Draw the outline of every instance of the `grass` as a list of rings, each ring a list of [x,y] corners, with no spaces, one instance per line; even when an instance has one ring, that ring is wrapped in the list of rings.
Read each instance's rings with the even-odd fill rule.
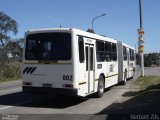
[[[14,81],[22,79],[21,77],[12,77],[14,78],[10,78],[2,79],[0,77],[0,83],[5,82]]]
[[[160,76],[143,76],[145,77],[141,77],[137,78],[137,79],[134,83],[135,85],[139,87],[140,91],[146,92],[152,89],[154,85],[155,86],[160,85]]]

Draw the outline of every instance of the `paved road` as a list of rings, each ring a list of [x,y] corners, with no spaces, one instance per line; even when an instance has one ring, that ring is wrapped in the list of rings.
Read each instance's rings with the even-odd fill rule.
[[[160,67],[145,67],[144,71],[145,75],[153,75],[160,76]],[[137,66],[137,69],[136,76],[140,76],[141,72],[140,73],[141,69],[141,68]]]
[[[30,115],[30,117],[26,115],[23,116],[23,120],[32,119],[30,120],[39,119],[45,119],[47,114],[47,118],[52,118],[51,114],[54,114],[54,118],[61,119],[68,117],[68,119],[72,118],[78,120],[77,116],[81,119],[89,119],[93,118],[96,119],[96,118],[97,117],[92,114],[97,114],[108,106],[114,103],[121,103],[128,100],[132,98],[132,95],[123,95],[133,91],[137,91],[137,88],[132,84],[134,80],[129,80],[125,86],[119,85],[113,87],[105,92],[103,97],[101,98],[94,98],[93,96],[89,96],[85,98],[76,98],[62,97],[58,97],[46,95],[39,95],[22,93],[21,90],[21,81],[12,82],[0,84],[0,114],[32,114],[32,118]],[[158,68],[145,68],[145,73],[148,75],[154,74],[155,75],[160,75],[160,67]],[[140,68],[137,68],[135,76],[135,78],[139,76],[140,74]],[[105,119],[107,115],[104,115],[97,119],[104,119]],[[34,114],[46,114],[42,116],[33,115]],[[79,114],[79,115],[72,116],[74,115],[72,114]],[[63,114],[64,115],[59,115],[59,114]],[[86,114],[90,114],[89,116]]]
[[[0,96],[11,93],[13,93],[17,92],[22,91],[22,86],[21,88],[22,84],[22,81],[20,80],[16,81],[14,81],[8,82],[0,83]]]

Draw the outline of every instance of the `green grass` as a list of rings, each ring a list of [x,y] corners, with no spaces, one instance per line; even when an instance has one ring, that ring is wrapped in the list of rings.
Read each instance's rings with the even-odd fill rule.
[[[147,91],[153,88],[153,86],[155,86],[160,85],[160,76],[143,76],[145,77],[141,77],[137,78],[137,79],[134,83],[135,85],[139,87],[140,91],[144,91],[143,90]]]
[[[0,79],[0,83],[5,82],[13,81],[17,80],[21,80],[23,78],[19,77],[12,77],[14,78],[10,78]]]

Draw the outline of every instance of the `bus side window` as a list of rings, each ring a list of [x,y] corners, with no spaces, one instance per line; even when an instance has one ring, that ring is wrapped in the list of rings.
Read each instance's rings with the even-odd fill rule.
[[[125,62],[127,59],[127,52],[126,47],[123,46],[123,58]]]
[[[80,36],[78,39],[79,51],[79,59],[80,63],[84,63],[84,42],[83,37]]]
[[[100,41],[96,41],[96,52],[97,56],[96,54],[97,58],[97,62],[103,62],[105,60],[104,53],[104,42]]]
[[[134,60],[134,52],[131,48],[129,51],[130,55],[130,60]]]
[[[129,50],[130,56],[130,60],[132,60],[132,50],[131,49]]]
[[[106,61],[111,61],[111,43],[107,42],[105,42],[105,57]]]
[[[116,44],[112,44],[112,60],[115,61],[117,60],[117,49]]]

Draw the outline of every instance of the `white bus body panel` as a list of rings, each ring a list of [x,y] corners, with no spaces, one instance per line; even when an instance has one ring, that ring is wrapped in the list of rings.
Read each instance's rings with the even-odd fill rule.
[[[31,71],[27,71],[24,73],[23,74],[23,82],[30,82],[32,83],[32,87],[43,87],[44,84],[51,84],[52,86],[52,88],[63,88],[63,84],[68,84],[66,83],[70,84],[72,83],[73,85],[72,81],[64,81],[63,79],[63,75],[69,75],[73,76],[73,65],[69,64],[70,65],[66,64],[67,65],[63,64],[24,64],[23,67],[24,71],[27,68],[34,68],[34,67],[36,68],[32,74]]]

